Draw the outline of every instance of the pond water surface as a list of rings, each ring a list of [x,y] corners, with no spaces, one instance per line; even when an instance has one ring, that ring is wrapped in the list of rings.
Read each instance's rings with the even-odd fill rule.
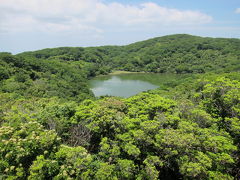
[[[171,78],[176,76],[176,75],[157,74],[151,73],[126,73],[128,74],[107,75],[95,77],[95,78],[89,81],[89,85],[95,96],[99,97],[100,96],[108,95],[112,96],[129,97],[138,93],[149,90],[158,88],[165,81],[171,76]]]

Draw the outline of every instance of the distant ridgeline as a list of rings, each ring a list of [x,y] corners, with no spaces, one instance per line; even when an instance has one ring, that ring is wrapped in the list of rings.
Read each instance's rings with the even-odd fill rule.
[[[238,70],[240,69],[240,39],[209,38],[205,38],[189,35],[181,34],[179,35],[172,35],[150,39],[148,40],[139,42],[124,46],[106,46],[82,48],[74,48],[66,47],[50,49],[44,49],[39,51],[27,52],[17,55],[23,57],[28,57],[42,59],[59,59],[69,61],[83,61],[87,63],[87,69],[89,77],[98,74],[107,73],[113,69],[131,71],[141,71],[163,73],[169,72],[172,73],[202,73],[211,71],[220,72],[226,72]]]
[[[108,46],[83,48],[73,47],[65,47],[41,50],[13,55],[9,53],[0,53],[0,179],[120,179],[154,180],[159,179],[200,179],[227,180],[240,179],[240,39],[206,38],[187,35],[170,35],[139,42],[125,46]],[[89,78],[102,74],[107,74],[113,70],[138,71],[165,73],[192,74],[182,79],[167,79],[164,88],[141,93],[125,99],[116,97],[105,97],[95,98],[87,84]]]
[[[79,99],[80,101],[93,95],[89,90],[86,84],[86,79],[101,74],[106,74],[113,70],[138,71],[161,73],[193,73],[216,72],[227,72],[238,71],[240,68],[240,39],[206,38],[182,34],[184,35],[173,35],[156,38],[124,46],[108,46],[83,48],[79,47],[65,47],[46,49],[30,52],[25,52],[14,56],[7,53],[0,53],[0,71],[1,91],[6,92],[14,92],[25,96],[27,95],[41,97],[49,97],[54,96],[63,97],[66,99]]]

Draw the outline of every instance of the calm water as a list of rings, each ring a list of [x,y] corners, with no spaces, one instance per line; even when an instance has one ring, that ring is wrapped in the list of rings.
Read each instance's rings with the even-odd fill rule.
[[[168,75],[162,74],[142,73],[134,73],[130,74],[124,74],[112,75],[100,76],[93,79],[89,81],[89,84],[91,89],[95,95],[95,96],[99,96],[108,95],[114,96],[129,97],[138,93],[149,90],[158,88],[165,81],[173,76],[177,76],[175,75]]]

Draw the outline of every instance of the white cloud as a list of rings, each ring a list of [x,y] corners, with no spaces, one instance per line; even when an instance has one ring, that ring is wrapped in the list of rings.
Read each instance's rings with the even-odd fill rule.
[[[212,21],[212,17],[200,12],[188,10],[182,11],[184,10],[173,9],[160,6],[154,3],[144,3],[137,5],[128,5],[115,2],[111,3],[105,3],[101,0],[26,0],[0,0],[0,32],[17,32],[22,31],[26,32],[37,31],[49,32],[70,31],[78,31],[82,32],[87,31],[91,31],[95,33],[101,33],[108,28],[117,28],[121,27],[126,28],[152,26],[161,27],[165,26],[190,25],[195,25],[208,23]]]
[[[235,13],[240,14],[240,8],[237,8],[235,11]]]

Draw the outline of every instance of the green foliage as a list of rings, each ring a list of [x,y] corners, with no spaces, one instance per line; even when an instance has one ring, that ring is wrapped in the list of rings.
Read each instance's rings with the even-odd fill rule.
[[[73,148],[71,147],[65,146],[61,146],[59,150],[59,151],[52,155],[50,159],[46,159],[43,155],[38,156],[30,168],[30,174],[29,179],[53,179],[51,178],[58,179],[67,179],[65,178],[74,179],[78,179],[82,178],[84,179],[88,177],[90,173],[89,167],[91,162],[92,162],[92,158],[90,154],[88,154],[84,148],[80,147]]]
[[[223,174],[227,174],[234,169],[234,162],[235,164],[234,153],[238,150],[232,138],[225,130],[219,131],[218,120],[199,107],[193,107],[187,111],[181,107],[181,111],[178,110],[177,102],[162,97],[156,94],[144,93],[139,94],[124,100],[111,98],[107,98],[96,101],[85,101],[78,109],[74,118],[79,122],[85,124],[92,132],[91,143],[88,148],[94,152],[101,151],[97,154],[107,162],[116,163],[120,159],[126,158],[134,163],[134,167],[138,167],[139,171],[135,170],[135,177],[150,179],[154,179],[171,177],[178,178],[183,177],[190,178],[209,179],[212,172],[218,172]],[[111,178],[114,178],[109,168],[107,165]],[[187,106],[193,106],[191,103]]]
[[[87,98],[91,98],[92,94],[88,88],[86,81],[86,77],[83,73],[82,62],[73,62],[71,63],[57,59],[45,59],[37,60],[36,58],[27,56],[22,56],[20,57],[2,53],[0,56],[0,62],[2,71],[0,71],[0,85],[1,83],[0,92],[16,93],[25,97],[51,97],[55,96],[69,100],[81,101]]]
[[[172,35],[136,43],[126,46],[112,46],[85,48],[61,48],[47,49],[15,55],[7,53],[0,53],[0,179],[100,179],[123,179],[150,179],[240,179],[240,104],[239,45],[240,41],[236,39],[220,39],[204,38],[186,35]],[[138,94],[126,99],[111,97],[94,98],[86,83],[88,78],[101,74],[107,74],[113,69],[135,71],[143,71],[161,73],[170,72],[179,74],[188,73],[218,72],[220,74],[186,75],[185,79],[167,77],[162,79],[164,88]]]
[[[0,127],[0,143],[1,151],[0,149],[1,175],[4,177],[8,177],[8,179],[24,179],[28,174],[28,169],[37,156],[41,154],[49,155],[52,153],[56,152],[57,148],[59,144],[59,140],[54,132],[50,131],[44,130],[42,126],[35,122],[30,122],[21,124],[17,127],[5,126]]]
[[[69,62],[76,61],[84,61],[86,65],[84,69],[87,76],[91,77],[96,75],[109,73],[113,69],[138,72],[140,71],[160,73],[166,73],[166,72],[182,74],[187,73],[203,73],[212,71],[217,72],[227,72],[236,71],[240,69],[239,63],[240,57],[239,51],[240,43],[239,39],[207,38],[205,38],[183,34],[176,34],[178,35],[173,35],[155,38],[140,42],[135,43],[125,46],[108,46],[84,48],[73,48],[65,47],[50,49],[45,49],[33,52],[26,52],[19,55],[21,57],[28,57],[40,59],[58,59]]]

